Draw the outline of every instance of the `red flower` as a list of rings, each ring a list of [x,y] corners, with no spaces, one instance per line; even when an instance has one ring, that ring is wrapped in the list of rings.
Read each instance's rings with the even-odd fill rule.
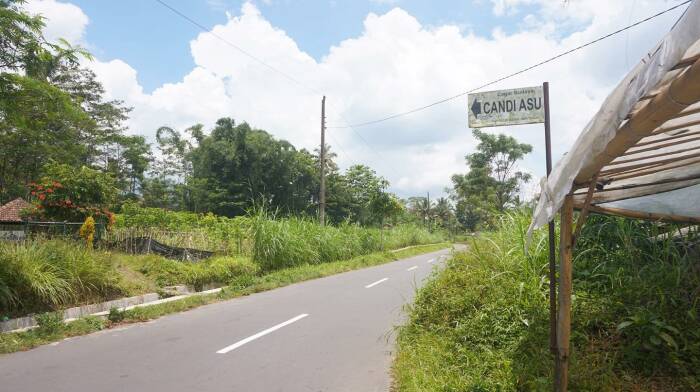
[[[38,198],[43,201],[44,199],[45,201],[46,195],[44,194],[40,194],[39,193]]]
[[[31,191],[31,195],[36,195],[36,192],[35,191]]]
[[[51,188],[47,188],[46,190],[48,193],[52,193],[55,191]]]

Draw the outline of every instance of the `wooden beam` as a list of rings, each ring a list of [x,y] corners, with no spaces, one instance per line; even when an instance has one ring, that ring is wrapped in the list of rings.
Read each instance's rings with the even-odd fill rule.
[[[568,369],[570,353],[571,311],[572,279],[572,244],[573,199],[572,195],[567,195],[561,210],[560,239],[559,287],[558,300],[557,335],[558,351],[555,374],[557,375],[555,389],[556,392],[566,392],[568,388]]]
[[[575,246],[576,241],[578,238],[582,229],[582,227],[585,223],[587,219],[589,211],[589,207],[591,204],[594,192],[596,189],[598,177],[599,176],[595,175],[591,182],[582,207],[581,212],[577,220],[575,231],[573,235],[572,242],[572,247]]]

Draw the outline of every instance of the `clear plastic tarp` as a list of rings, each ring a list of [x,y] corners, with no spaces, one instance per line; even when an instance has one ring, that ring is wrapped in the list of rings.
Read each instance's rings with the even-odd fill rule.
[[[700,188],[697,184],[700,177],[700,102],[700,92],[697,100],[676,103],[671,90],[686,82],[700,80],[688,77],[688,72],[700,72],[700,1],[693,1],[668,34],[639,63],[618,85],[606,99],[597,113],[586,126],[567,154],[556,164],[549,178],[543,178],[540,183],[541,190],[530,230],[543,226],[554,217],[568,194],[576,190],[575,200],[582,204],[588,193],[592,193],[591,205],[649,213],[685,216],[700,218]],[[677,103],[675,111],[667,109]],[[660,101],[666,105],[657,109]],[[660,117],[664,122],[653,123]]]

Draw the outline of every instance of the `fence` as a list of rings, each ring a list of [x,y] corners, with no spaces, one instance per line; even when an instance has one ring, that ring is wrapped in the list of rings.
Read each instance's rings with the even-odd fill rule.
[[[22,240],[37,236],[52,237],[71,237],[76,239],[80,237],[79,232],[83,223],[65,222],[48,222],[28,221],[9,224],[4,224],[0,225],[0,240]],[[106,231],[105,225],[101,223],[95,223],[95,241],[99,241],[103,238]]]

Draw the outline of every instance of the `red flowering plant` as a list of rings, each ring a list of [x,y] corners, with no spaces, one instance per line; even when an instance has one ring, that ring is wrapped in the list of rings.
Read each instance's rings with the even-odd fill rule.
[[[74,168],[67,165],[51,163],[44,168],[45,175],[39,181],[28,183],[30,198],[34,207],[24,214],[34,219],[58,221],[82,222],[91,215],[96,222],[107,224],[108,228],[114,220],[114,215],[109,209],[116,195],[117,190],[114,185],[114,180],[110,175],[88,167]]]

